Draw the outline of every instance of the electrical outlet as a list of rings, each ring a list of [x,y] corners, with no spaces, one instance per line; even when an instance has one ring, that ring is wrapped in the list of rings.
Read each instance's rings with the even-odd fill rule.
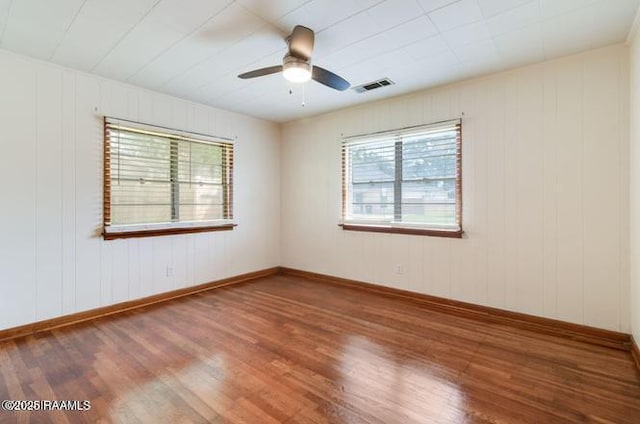
[[[395,273],[399,275],[403,275],[405,272],[405,266],[403,264],[400,264],[396,265]]]
[[[168,265],[166,268],[166,276],[169,277],[173,277],[174,273],[173,267],[172,267]]]

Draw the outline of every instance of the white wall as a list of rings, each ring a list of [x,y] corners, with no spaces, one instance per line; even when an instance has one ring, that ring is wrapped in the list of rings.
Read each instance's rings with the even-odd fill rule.
[[[0,329],[11,327],[279,265],[279,234],[280,128],[275,124],[204,106],[0,51],[0,194],[2,201],[0,212]],[[103,241],[99,235],[102,223],[102,130],[100,116],[104,114],[222,136],[237,136],[234,199],[238,226],[234,231],[125,240]],[[167,278],[166,266],[173,267],[174,275]]]
[[[636,342],[640,344],[640,214],[640,32],[636,30],[632,38],[630,48],[630,148],[630,170],[631,178],[630,201],[631,209],[630,213],[631,235],[630,251],[631,263],[631,330]],[[640,11],[635,20],[640,20]]]
[[[630,332],[632,307],[635,339],[640,341],[640,263],[629,263],[629,87],[628,52],[625,46],[615,46],[483,78],[340,111],[284,125],[282,134],[275,124],[200,105],[0,51],[0,196],[0,329],[28,323],[278,265],[308,270],[620,331]],[[235,231],[139,239],[103,241],[99,235],[102,219],[102,138],[100,116],[104,114],[225,136],[236,136],[235,209],[238,225]],[[340,211],[340,136],[426,123],[458,116],[463,111],[464,220],[466,236],[463,240],[341,231],[337,225]],[[638,116],[640,43],[636,40],[631,47],[632,116]],[[632,166],[631,211],[636,218],[640,209],[640,168]],[[640,163],[640,124],[632,119],[631,162]],[[640,230],[635,219],[631,228],[632,258],[640,253]],[[629,268],[634,273],[631,305]],[[397,264],[405,265],[405,274],[395,274]],[[174,276],[166,277],[166,266],[174,268]]]
[[[628,127],[629,97],[628,52],[626,46],[613,46],[474,80],[336,112],[287,124],[283,128],[281,197],[282,201],[282,265],[485,305],[614,330],[629,332],[629,262]],[[431,122],[458,117],[463,111],[463,214],[465,239],[455,239],[342,231],[338,226],[340,215],[340,137]],[[405,266],[403,275],[394,273],[398,263]]]

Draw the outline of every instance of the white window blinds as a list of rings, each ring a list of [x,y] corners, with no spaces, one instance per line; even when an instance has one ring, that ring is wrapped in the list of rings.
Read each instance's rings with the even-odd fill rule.
[[[175,131],[153,126],[105,117],[104,218],[105,234],[117,232],[220,225],[230,223],[232,219],[233,143],[228,140],[192,133]]]
[[[461,231],[461,120],[440,123],[381,133],[345,138],[342,145],[343,171],[343,223],[353,224],[419,228],[447,231]]]

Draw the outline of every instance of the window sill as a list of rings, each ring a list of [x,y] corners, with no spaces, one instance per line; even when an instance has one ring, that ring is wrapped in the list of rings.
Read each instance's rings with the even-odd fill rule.
[[[349,224],[338,224],[343,230],[352,231],[371,232],[384,233],[401,234],[416,235],[429,236],[451,238],[462,238],[464,232],[461,230],[441,230],[417,228],[397,227],[378,225],[371,225]]]
[[[226,231],[233,230],[238,224],[222,224],[224,225],[209,226],[170,228],[146,229],[131,231],[121,231],[109,232],[103,231],[103,236],[104,240],[108,240],[130,238],[135,238],[161,236],[195,233],[219,231]]]

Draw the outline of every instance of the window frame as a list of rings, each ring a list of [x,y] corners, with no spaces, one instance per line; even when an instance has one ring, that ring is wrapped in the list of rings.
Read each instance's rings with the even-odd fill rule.
[[[462,238],[464,233],[463,229],[462,210],[462,119],[456,119],[428,124],[353,136],[343,137],[341,141],[341,154],[342,200],[341,221],[338,225],[344,230],[366,232],[402,234],[455,238]],[[406,182],[402,174],[402,166],[397,163],[403,164],[402,149],[403,139],[413,136],[427,130],[447,126],[455,127],[456,133],[456,153],[455,200],[457,229],[438,228],[420,224],[396,222],[397,216],[401,215],[400,209],[402,204],[401,193],[396,188]],[[394,189],[393,207],[394,211],[394,221],[388,222],[369,222],[347,218],[349,207],[349,177],[350,173],[347,150],[356,142],[366,144],[367,140],[372,144],[382,138],[394,139],[394,147],[395,151],[394,160],[394,178],[392,182]]]
[[[102,235],[105,240],[146,237],[233,230],[237,225],[233,220],[233,166],[234,140],[225,137],[213,136],[181,130],[119,118],[103,116],[103,224]],[[170,152],[177,148],[177,141],[181,140],[186,141],[219,144],[223,147],[223,154],[221,162],[223,175],[223,213],[225,217],[221,219],[194,221],[182,221],[156,222],[129,224],[111,224],[112,209],[111,198],[111,187],[112,183],[111,172],[111,145],[109,133],[109,127],[122,126],[125,130],[130,129],[153,132],[157,136],[164,137],[170,142]],[[168,158],[171,175],[171,216],[177,216],[176,208],[180,205],[176,202],[175,187],[181,182],[174,177],[177,170],[174,155],[170,154]]]

